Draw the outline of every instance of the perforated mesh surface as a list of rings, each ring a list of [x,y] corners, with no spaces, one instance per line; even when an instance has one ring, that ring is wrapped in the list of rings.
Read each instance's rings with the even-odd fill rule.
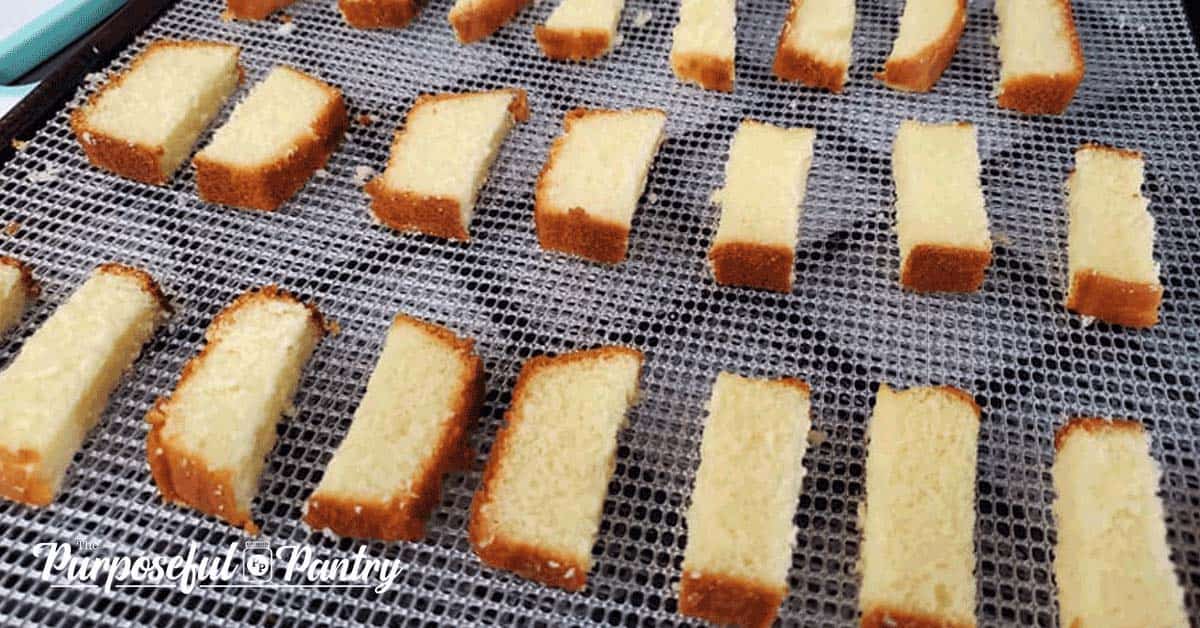
[[[978,614],[982,625],[1053,625],[1051,431],[1069,415],[1129,416],[1146,421],[1163,468],[1169,538],[1193,614],[1200,610],[1200,406],[1196,398],[1200,318],[1200,202],[1199,61],[1178,0],[1088,0],[1075,2],[1089,71],[1068,116],[1030,119],[996,109],[991,95],[997,74],[990,3],[974,2],[958,54],[933,94],[917,96],[888,91],[870,78],[889,50],[901,2],[860,2],[853,71],[847,95],[834,96],[779,82],[768,71],[787,1],[740,1],[737,93],[708,93],[676,84],[666,62],[676,3],[629,0],[622,22],[623,42],[608,58],[581,66],[542,59],[530,33],[554,3],[535,4],[484,44],[459,46],[444,19],[451,0],[433,0],[409,30],[367,33],[346,28],[330,2],[301,1],[292,9],[295,31],[281,33],[279,23],[222,23],[218,0],[182,0],[112,64],[116,70],[155,37],[218,39],[242,44],[249,85],[276,63],[293,64],[344,88],[353,110],[379,119],[353,129],[322,175],[276,214],[251,213],[198,202],[188,170],[165,188],[134,184],[88,167],[61,111],[0,174],[0,217],[22,225],[14,236],[0,236],[0,251],[32,261],[47,290],[18,332],[0,347],[1,365],[98,262],[117,259],[152,271],[180,310],[146,350],[73,464],[65,490],[53,506],[40,511],[0,504],[0,618],[12,623],[318,622],[665,625],[679,623],[674,593],[685,540],[684,514],[697,463],[704,405],[717,370],[802,377],[813,385],[814,424],[827,438],[809,450],[788,599],[780,614],[787,624],[843,626],[857,621],[857,505],[864,497],[864,430],[877,384],[951,383],[974,393],[983,408],[978,475]],[[267,541],[310,544],[322,555],[349,555],[358,545],[308,534],[300,524],[301,506],[348,426],[391,317],[399,310],[438,321],[477,339],[488,373],[485,412],[474,438],[485,459],[522,361],[532,355],[610,343],[632,344],[647,353],[642,399],[622,434],[589,586],[583,595],[556,591],[483,567],[470,551],[464,528],[479,471],[451,477],[424,543],[368,544],[370,553],[407,562],[397,590],[243,588],[194,591],[54,589],[40,579],[34,542],[91,540],[114,552],[179,553],[193,540],[215,553],[243,534],[195,512],[161,504],[145,464],[143,415],[154,398],[169,391],[211,317],[240,291],[271,281],[313,299],[344,331],[321,344],[301,385],[296,416],[282,421],[255,507]],[[511,87],[529,90],[533,117],[512,132],[481,195],[469,246],[394,233],[373,224],[354,174],[358,165],[383,169],[392,132],[418,93]],[[634,223],[628,262],[609,269],[539,252],[532,226],[533,182],[566,109],[579,106],[657,106],[669,112],[668,133]],[[1062,188],[1076,146],[1086,140],[1144,149],[1166,294],[1161,325],[1144,333],[1083,322],[1064,311],[1066,225]],[[914,296],[898,289],[889,154],[895,126],[905,117],[976,122],[996,257],[982,292],[969,296]],[[704,263],[717,211],[706,198],[721,183],[728,140],[743,117],[819,129],[796,264],[797,288],[786,296],[715,287]],[[653,12],[648,25],[635,25],[640,9]]]

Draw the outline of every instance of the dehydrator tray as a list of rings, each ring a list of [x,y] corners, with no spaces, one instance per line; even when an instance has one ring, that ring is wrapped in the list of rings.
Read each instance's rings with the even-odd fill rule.
[[[330,1],[302,0],[288,10],[292,22],[225,23],[220,0],[179,0],[111,62],[114,71],[156,37],[215,39],[241,44],[249,85],[276,63],[294,64],[343,88],[354,113],[375,118],[355,125],[325,170],[277,213],[257,213],[200,203],[188,167],[166,188],[132,183],[89,167],[68,130],[68,113],[91,88],[85,85],[0,171],[0,221],[16,230],[0,237],[0,251],[32,262],[45,291],[17,332],[0,346],[1,366],[96,264],[113,259],[146,268],[159,279],[179,311],[146,349],[79,453],[60,498],[43,511],[0,503],[0,620],[9,624],[130,624],[667,625],[690,624],[675,612],[687,507],[711,382],[718,371],[805,378],[812,386],[815,440],[804,460],[808,472],[795,520],[796,544],[781,621],[786,625],[847,626],[857,623],[858,504],[864,499],[865,426],[879,381],[901,386],[946,382],[974,393],[983,410],[979,450],[976,544],[979,622],[984,626],[1055,626],[1052,497],[1053,430],[1072,414],[1130,417],[1145,421],[1160,462],[1170,544],[1192,616],[1200,614],[1200,406],[1196,392],[1200,370],[1200,62],[1179,0],[1075,0],[1088,74],[1067,116],[1030,118],[997,109],[992,93],[997,70],[991,2],[971,2],[968,25],[953,63],[931,95],[890,92],[871,78],[890,49],[901,1],[860,1],[851,83],[840,97],[777,81],[769,71],[787,0],[739,1],[737,85],[732,95],[678,85],[667,64],[675,1],[628,0],[617,50],[599,62],[572,65],[543,59],[530,33],[556,3],[536,2],[483,44],[459,46],[445,20],[451,0],[433,0],[405,31],[365,32],[346,27]],[[145,463],[143,416],[155,397],[171,390],[212,316],[241,290],[273,282],[315,301],[343,330],[319,345],[263,476],[256,512],[269,547],[302,546],[323,557],[351,557],[357,549],[404,564],[393,589],[298,585],[276,560],[270,583],[194,589],[66,587],[43,579],[39,543],[69,543],[85,555],[218,553],[249,538],[221,522],[161,502]],[[465,537],[469,503],[522,362],[529,357],[607,343],[633,344],[647,353],[641,399],[624,430],[595,551],[596,563],[585,593],[563,593],[480,565]],[[487,398],[473,442],[480,451],[475,471],[450,477],[424,543],[364,544],[311,534],[300,524],[301,507],[350,422],[391,317],[399,311],[438,321],[476,339],[487,370]],[[383,169],[393,131],[418,93],[512,87],[528,89],[533,116],[511,133],[481,195],[469,245],[394,233],[370,221],[360,168]],[[657,106],[669,113],[668,133],[635,218],[628,261],[611,269],[539,251],[531,219],[534,181],[567,108]],[[899,290],[889,153],[897,122],[907,117],[977,123],[995,258],[981,293],[967,296],[918,296]],[[1076,147],[1085,140],[1144,150],[1165,293],[1161,324],[1145,332],[1089,323],[1064,311],[1067,230],[1062,188]],[[819,129],[791,295],[715,287],[704,262],[717,211],[707,197],[721,183],[728,141],[743,117]]]

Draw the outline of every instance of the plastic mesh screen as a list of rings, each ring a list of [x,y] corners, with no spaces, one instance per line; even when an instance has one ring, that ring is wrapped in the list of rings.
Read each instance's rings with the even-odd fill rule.
[[[932,95],[890,92],[871,78],[889,51],[901,2],[860,1],[851,83],[845,96],[820,93],[775,80],[769,70],[787,1],[740,1],[737,92],[719,95],[676,84],[666,61],[677,3],[629,0],[621,23],[623,41],[609,57],[584,65],[549,62],[530,36],[555,3],[537,3],[483,44],[459,46],[445,20],[451,0],[433,0],[406,31],[366,32],[347,28],[329,1],[300,1],[290,11],[294,24],[222,22],[219,0],[182,0],[113,63],[116,70],[155,37],[218,39],[241,44],[249,86],[277,62],[295,65],[344,88],[353,111],[378,117],[372,124],[355,124],[323,174],[280,211],[268,214],[213,207],[199,202],[187,167],[165,188],[130,183],[88,167],[61,111],[0,174],[0,218],[21,224],[14,236],[0,236],[0,251],[32,261],[47,290],[18,332],[0,347],[1,365],[98,262],[119,260],[146,268],[160,280],[180,311],[146,350],[79,454],[57,503],[40,511],[0,504],[0,618],[15,623],[306,622],[677,625],[675,591],[685,539],[684,514],[696,467],[705,404],[716,371],[798,376],[812,383],[815,426],[826,438],[809,449],[788,598],[780,614],[787,624],[842,626],[857,622],[857,505],[864,497],[865,428],[877,384],[951,383],[974,393],[984,410],[978,472],[978,614],[982,625],[1054,625],[1052,431],[1069,415],[1128,416],[1146,421],[1163,468],[1169,539],[1192,613],[1200,612],[1200,405],[1195,394],[1200,366],[1200,188],[1195,164],[1200,162],[1200,63],[1179,0],[1092,0],[1075,2],[1089,72],[1067,116],[1031,119],[996,109],[992,95],[997,69],[991,3],[974,2],[957,56]],[[522,362],[531,355],[610,343],[629,343],[647,352],[642,399],[622,434],[588,591],[563,593],[483,567],[470,551],[464,528],[479,471],[451,477],[424,543],[367,544],[371,555],[402,558],[407,566],[394,589],[204,588],[187,595],[170,589],[54,589],[41,579],[34,543],[91,540],[113,552],[180,553],[194,540],[212,554],[244,535],[216,521],[160,501],[145,464],[143,415],[154,398],[170,390],[212,316],[239,292],[271,281],[314,300],[344,331],[321,344],[300,387],[296,416],[282,420],[255,507],[267,542],[310,543],[320,555],[350,555],[358,544],[311,535],[299,524],[302,504],[347,428],[392,316],[401,311],[441,322],[477,340],[488,372],[485,412],[474,438],[484,461]],[[355,172],[359,166],[383,169],[392,133],[418,93],[512,87],[528,89],[533,117],[512,132],[480,197],[469,246],[394,233],[372,223]],[[634,222],[628,262],[609,269],[539,251],[532,225],[533,182],[566,110],[578,106],[658,106],[669,113],[668,133]],[[1062,190],[1075,147],[1086,140],[1145,150],[1165,293],[1162,324],[1142,333],[1083,321],[1064,311],[1066,224]],[[897,122],[907,117],[977,123],[996,256],[982,292],[969,296],[916,296],[899,290],[889,154]],[[717,213],[707,197],[721,182],[729,138],[743,117],[819,129],[791,296],[715,287],[704,261]]]

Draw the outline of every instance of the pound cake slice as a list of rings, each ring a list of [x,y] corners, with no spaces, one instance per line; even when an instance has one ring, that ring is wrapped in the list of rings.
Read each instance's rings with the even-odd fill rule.
[[[512,18],[532,0],[456,0],[447,17],[455,32],[457,39],[462,43],[474,43],[489,36],[513,19]]]
[[[293,4],[296,0],[227,0],[227,9],[226,13],[230,18],[244,20],[261,20],[266,18],[277,11]]]
[[[0,375],[0,496],[35,506],[50,505],[61,486],[70,462],[100,417],[119,382],[170,310],[155,280],[141,270],[116,264],[103,264],[87,279],[26,342],[17,356]]]
[[[625,0],[562,0],[543,25],[536,26],[534,34],[544,54],[551,59],[570,60],[594,59],[607,54],[613,47]]]
[[[194,159],[197,190],[204,201],[250,209],[273,211],[294,195],[318,169],[323,168],[329,156],[341,141],[347,125],[347,114],[341,91],[307,74],[285,66],[278,66],[237,105],[228,121],[216,131],[211,141]]]
[[[1183,594],[1170,557],[1162,503],[1157,494],[1162,472],[1151,456],[1148,439],[1143,427],[1135,421],[1077,417],[1058,430],[1055,440],[1056,454],[1052,472],[1056,498],[1053,509],[1058,528],[1054,564],[1061,627],[1143,627],[1185,628],[1189,625]]]
[[[901,261],[900,281],[903,286],[914,291],[974,292],[980,288],[991,259],[992,245],[980,178],[980,164],[975,126],[966,123],[930,124],[909,120],[901,123],[894,144],[892,163],[896,189],[896,221]]]
[[[1067,109],[1084,77],[1085,65],[1079,38],[1076,29],[1070,0],[996,0],[994,9],[999,23],[997,40],[1001,68],[997,96],[999,106],[1031,114],[1061,114]]]
[[[1159,277],[1158,265],[1153,258],[1155,222],[1148,210],[1149,201],[1141,193],[1144,174],[1143,155],[1139,152],[1088,144],[1077,150],[1075,168],[1067,182],[1069,223],[1068,242],[1068,259],[1070,282],[1066,304],[1069,310],[1114,324],[1141,328],[1153,326],[1158,322],[1163,290]]]
[[[20,320],[29,302],[36,298],[40,291],[39,285],[34,279],[30,268],[16,258],[5,256],[0,256],[0,340],[4,337]]]
[[[720,219],[708,258],[718,284],[749,287],[790,293],[793,282],[794,253],[809,169],[812,161],[815,130],[803,128],[784,128],[745,119],[735,133],[726,167],[726,185],[713,193],[712,200],[721,207]]]
[[[387,170],[367,184],[366,189],[372,200],[372,214],[379,222],[400,231],[415,231],[443,238],[465,241],[469,239],[469,228],[478,194],[506,136],[517,121],[525,121],[529,114],[526,93],[518,88],[494,91],[458,94],[424,95],[418,98],[407,116],[404,129],[396,133]]]
[[[792,0],[791,8],[779,37],[773,69],[776,76],[786,81],[798,81],[808,86],[841,93],[847,80],[852,57],[852,38],[856,17],[855,0]]]
[[[679,20],[674,30],[670,59],[672,69],[679,81],[695,84],[705,89],[732,92],[735,78],[736,20],[736,0],[680,0]]]
[[[567,112],[564,118],[564,134],[555,140],[537,182],[535,194],[535,221],[539,243],[543,249],[558,251],[603,263],[615,264],[625,260],[633,216],[645,187],[650,167],[665,136],[666,114],[657,108],[619,111],[575,109]]]
[[[339,0],[338,7],[345,21],[352,27],[364,29],[393,28],[404,28],[414,19],[419,12],[425,0]]]
[[[866,468],[866,507],[862,525],[860,604],[863,628],[902,626],[975,627],[974,542],[976,463],[980,410],[970,395],[952,387],[921,387],[895,393],[887,384],[881,384],[869,426]]]
[[[768,628],[772,625],[788,589],[787,580],[795,539],[794,518],[805,472],[802,462],[811,425],[808,384],[795,379],[757,380],[721,372],[712,390],[701,447],[701,460],[687,517],[687,544],[683,560],[679,604],[680,613],[720,624]]]
[[[277,421],[290,408],[304,365],[325,333],[325,322],[316,308],[271,285],[242,294],[215,317],[205,333],[205,347],[184,366],[179,382],[170,396],[159,398],[145,417],[150,426],[147,441],[147,454],[151,472],[164,500],[190,507],[256,534],[259,530],[250,513],[267,455],[275,444]]]
[[[882,72],[876,75],[878,79],[891,88],[903,91],[926,92],[931,90],[951,62],[966,23],[966,0],[908,0],[900,19],[898,35]]]
[[[135,58],[127,70],[112,77],[80,107],[72,113],[71,124],[74,135],[92,164],[121,176],[149,184],[166,184],[192,150],[196,141],[237,87],[241,78],[240,48],[234,45],[208,42],[159,40],[151,44]]]
[[[442,475],[469,465],[472,455],[467,434],[478,417],[484,393],[483,361],[473,352],[474,340],[460,338],[448,329],[409,316],[396,316],[349,431],[330,462],[321,481],[305,505],[305,522],[313,529],[327,529],[340,536],[385,540],[418,540],[424,536],[426,519],[440,501]]]
[[[626,422],[626,413],[636,399],[643,357],[640,351],[614,345],[552,357],[535,357],[525,362],[513,393],[512,401],[489,458],[480,488],[473,499],[468,535],[473,548],[484,563],[548,585],[574,591],[584,589],[592,563],[592,553],[615,460],[618,432]]]

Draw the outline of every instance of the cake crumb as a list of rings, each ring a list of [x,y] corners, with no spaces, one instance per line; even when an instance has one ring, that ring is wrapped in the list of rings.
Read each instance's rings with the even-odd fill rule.
[[[12,148],[19,152],[22,152],[28,148],[29,142],[24,140],[14,139],[11,142]]]
[[[358,185],[362,185],[364,184],[375,175],[375,170],[368,166],[359,165],[355,167],[355,171],[353,181]]]
[[[53,167],[47,167],[42,170],[29,173],[26,177],[28,181],[35,183],[44,183],[56,181],[59,177],[60,173],[60,169]]]
[[[1098,319],[1094,316],[1086,315],[1082,315],[1080,318],[1082,328],[1088,328],[1092,326]]]
[[[639,9],[635,15],[633,22],[633,27],[640,28],[644,27],[652,21],[653,17],[653,12],[645,9]]]
[[[234,21],[234,17],[231,11],[225,9],[220,15],[220,20],[223,22],[230,22]]]
[[[16,235],[21,228],[21,224],[15,221],[11,221],[5,226],[4,231],[7,235],[12,236]]]
[[[285,12],[280,14],[279,19],[280,22],[285,24],[293,22],[293,17]]]
[[[613,48],[620,47],[623,43],[624,39],[624,35],[621,33],[617,33],[613,39]]]
[[[330,336],[335,336],[341,333],[341,326],[337,321],[333,320],[327,320],[325,325],[326,331]]]
[[[286,36],[291,34],[295,31],[297,27],[295,23],[291,21],[287,21],[280,24],[276,29],[277,34]]]
[[[328,177],[330,174],[328,170],[324,168],[320,168],[314,172],[314,177],[319,178]]]
[[[993,233],[993,242],[1000,246],[1007,247],[1011,246],[1012,242],[1008,235],[1003,232],[997,232]]]
[[[812,429],[807,436],[807,440],[810,446],[817,447],[827,441],[828,436],[824,431],[816,429]]]
[[[367,126],[376,123],[376,117],[369,113],[362,113],[357,116],[357,122],[361,125]]]

